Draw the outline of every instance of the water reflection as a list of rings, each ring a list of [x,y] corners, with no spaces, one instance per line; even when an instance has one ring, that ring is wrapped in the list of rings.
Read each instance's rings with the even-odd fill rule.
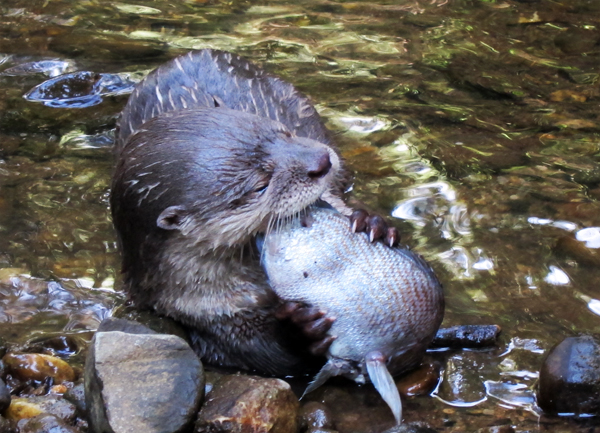
[[[557,286],[562,285],[567,285],[570,283],[570,279],[567,273],[561,269],[555,266],[550,265],[549,268],[549,272],[544,279],[548,284],[557,285]]]
[[[537,415],[539,412],[535,404],[535,393],[531,388],[531,387],[524,384],[507,382],[498,382],[489,380],[484,382],[487,395],[496,398],[504,403],[514,407],[522,408],[530,411]]]

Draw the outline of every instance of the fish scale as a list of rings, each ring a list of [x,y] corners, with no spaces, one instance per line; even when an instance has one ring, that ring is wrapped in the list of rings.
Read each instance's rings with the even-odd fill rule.
[[[312,391],[332,376],[343,375],[362,384],[369,378],[392,409],[399,424],[401,419],[400,398],[391,377],[412,367],[419,362],[438,329],[443,317],[444,303],[441,285],[428,265],[421,257],[404,248],[390,248],[379,242],[371,243],[365,233],[350,233],[348,219],[332,209],[314,208],[305,216],[297,219],[267,235],[263,243],[262,260],[271,286],[280,298],[287,301],[303,302],[319,308],[335,319],[328,334],[337,337],[329,348],[327,356],[329,360],[306,391]]]

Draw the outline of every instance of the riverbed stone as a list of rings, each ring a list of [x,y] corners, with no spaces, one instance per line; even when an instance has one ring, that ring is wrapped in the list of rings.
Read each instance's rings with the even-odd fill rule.
[[[69,425],[59,418],[50,414],[41,414],[35,417],[22,420],[17,424],[20,433],[78,433],[78,430]]]
[[[204,375],[202,365],[198,357],[184,340],[173,335],[151,334],[131,334],[118,331],[97,332],[90,347],[86,361],[85,374],[85,393],[91,431],[106,433],[130,433],[179,432],[185,430],[193,420],[204,395]]]
[[[0,380],[0,413],[4,413],[6,409],[10,406],[11,400],[11,396],[10,392],[5,383],[1,378]]]
[[[303,405],[300,411],[300,420],[301,428],[316,429],[334,429],[333,417],[328,407],[320,402],[310,401]]]
[[[424,423],[417,422],[415,423],[397,425],[387,430],[382,433],[437,433],[436,431]]]
[[[429,395],[435,388],[438,384],[440,377],[441,365],[439,362],[429,359],[422,361],[422,365],[395,382],[402,396],[409,397],[424,395]]]
[[[87,415],[87,410],[86,408],[84,384],[82,380],[81,382],[77,383],[71,388],[64,393],[63,398],[68,401],[74,405],[79,416],[83,417]]]
[[[243,433],[247,432],[264,433],[285,433],[296,432],[298,425],[297,418],[299,406],[298,399],[287,382],[279,379],[268,379],[251,376],[229,375],[215,383],[212,390],[207,395],[207,399],[199,414],[195,427],[195,433]]]
[[[52,378],[55,383],[61,383],[65,381],[74,381],[76,377],[74,370],[67,362],[57,357],[45,354],[31,353],[17,354],[19,353],[8,353],[2,358],[5,365],[6,372],[21,380],[28,380],[43,381],[48,378]]]
[[[74,405],[61,397],[63,396],[50,394],[42,396],[35,396],[24,398],[13,398],[11,404],[5,413],[6,418],[16,421],[32,418],[42,414],[50,414],[59,418],[68,423],[72,423],[75,420],[76,412]]]
[[[0,417],[0,432],[5,433],[12,433],[16,432],[15,427],[13,423],[7,419],[1,416]]]
[[[538,394],[538,404],[544,411],[554,414],[560,413],[587,414],[600,415],[600,363],[600,335],[584,335],[576,337],[568,337],[551,349],[544,361],[540,372]]]

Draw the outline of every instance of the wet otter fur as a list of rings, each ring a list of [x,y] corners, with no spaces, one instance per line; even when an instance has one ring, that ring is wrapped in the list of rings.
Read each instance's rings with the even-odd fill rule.
[[[125,289],[138,307],[149,308],[180,321],[191,329],[195,349],[206,362],[278,375],[294,374],[305,370],[308,344],[299,329],[274,317],[281,302],[268,285],[253,243],[255,235],[277,225],[277,221],[294,216],[321,198],[346,215],[349,211],[340,198],[343,181],[340,159],[330,144],[329,135],[309,101],[289,84],[230,53],[204,49],[179,57],[155,70],[136,87],[119,119],[115,149],[117,162],[112,181],[111,208],[122,254]]]

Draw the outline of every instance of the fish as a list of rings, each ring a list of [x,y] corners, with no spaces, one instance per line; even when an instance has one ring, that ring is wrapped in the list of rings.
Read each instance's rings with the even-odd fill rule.
[[[268,232],[260,242],[261,260],[271,287],[283,301],[301,302],[317,307],[335,319],[328,333],[335,338],[327,353],[327,361],[306,389],[304,395],[313,391],[333,376],[343,376],[362,384],[371,381],[391,410],[399,426],[402,419],[402,402],[393,377],[418,365],[441,324],[444,312],[444,299],[442,286],[431,268],[422,257],[405,247],[392,248],[380,242],[370,243],[367,233],[351,233],[349,219],[331,208],[313,207],[300,217],[295,218]]]

